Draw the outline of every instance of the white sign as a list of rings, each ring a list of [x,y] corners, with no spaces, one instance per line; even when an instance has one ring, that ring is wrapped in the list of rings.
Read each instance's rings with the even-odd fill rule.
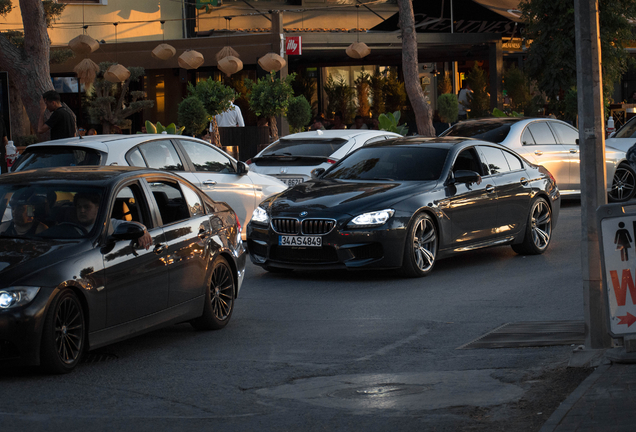
[[[609,217],[601,220],[601,244],[604,261],[604,280],[606,288],[609,314],[610,332],[614,335],[622,335],[636,333],[636,214],[631,216]]]

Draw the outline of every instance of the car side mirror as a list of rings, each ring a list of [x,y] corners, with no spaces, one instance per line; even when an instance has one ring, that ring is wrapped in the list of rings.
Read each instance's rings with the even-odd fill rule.
[[[316,179],[325,172],[325,168],[316,168],[311,171],[311,177],[312,179]]]
[[[611,133],[608,138],[612,138],[616,135],[617,131],[615,131]]]
[[[119,223],[114,231],[111,235],[110,238],[117,241],[122,240],[136,240],[144,235],[145,227],[141,224],[137,222],[128,221]]]
[[[463,183],[468,184],[475,183],[479,184],[481,181],[481,176],[476,172],[469,170],[457,170],[454,174],[454,183]]]
[[[246,175],[249,171],[249,169],[248,165],[243,162],[239,161],[237,163],[237,174],[240,175]]]

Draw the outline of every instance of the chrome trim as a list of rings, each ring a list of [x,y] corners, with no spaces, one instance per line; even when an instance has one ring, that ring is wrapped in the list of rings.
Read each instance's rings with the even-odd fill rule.
[[[468,246],[452,249],[456,252],[461,252],[474,250],[486,247],[500,245],[508,243],[514,240],[514,236],[510,236],[503,239],[492,241],[483,242],[476,244]]]

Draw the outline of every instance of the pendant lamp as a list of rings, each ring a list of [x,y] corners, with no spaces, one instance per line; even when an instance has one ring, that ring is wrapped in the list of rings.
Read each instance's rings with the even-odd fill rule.
[[[346,50],[346,54],[350,57],[356,59],[360,59],[369,55],[371,51],[369,47],[364,43],[359,41],[359,5],[356,5],[357,15],[357,26],[356,30],[357,34],[357,42],[352,43]]]
[[[163,42],[153,49],[151,53],[152,57],[158,59],[162,60],[166,60],[172,57],[176,54],[176,49],[170,45],[165,43],[165,33],[164,28],[165,20],[160,21],[162,28]]]
[[[269,72],[274,71],[280,71],[286,64],[285,59],[276,53],[271,52],[266,54],[262,57],[258,59],[258,63],[264,70]]]
[[[202,54],[198,52],[193,50],[189,50],[180,55],[178,59],[179,66],[185,69],[196,69],[202,65],[204,61],[204,58]]]

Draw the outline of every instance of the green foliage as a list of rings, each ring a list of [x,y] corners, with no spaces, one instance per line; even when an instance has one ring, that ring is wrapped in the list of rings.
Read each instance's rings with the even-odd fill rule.
[[[70,49],[50,49],[50,64],[59,64],[63,63],[67,60],[75,56],[74,52]]]
[[[398,77],[397,68],[391,68],[388,73],[385,81],[383,91],[384,95],[385,109],[391,112],[404,110],[407,100],[407,96],[404,82],[400,81]]]
[[[39,141],[37,135],[26,135],[24,136],[20,136],[16,137],[14,141],[14,145],[17,147],[25,147],[29,145],[38,143]]]
[[[146,133],[151,134],[160,134],[164,132],[171,135],[181,135],[185,128],[186,127],[177,127],[174,122],[169,125],[163,126],[159,121],[155,124],[149,121],[146,121]],[[137,132],[139,134],[143,132]]]
[[[343,116],[343,122],[347,123],[351,122],[355,109],[353,101],[355,94],[355,90],[350,86],[346,82],[343,77],[335,81],[330,74],[324,86],[324,89],[327,95],[328,101],[327,112],[332,113],[341,112]]]
[[[577,91],[576,87],[572,87],[566,92],[564,104],[564,117],[566,120],[575,121],[578,115],[578,100]],[[609,113],[609,109],[604,112]]]
[[[368,117],[371,109],[369,101],[370,81],[371,77],[370,74],[366,73],[363,68],[360,74],[354,82],[357,98],[357,113],[363,117]]]
[[[406,124],[402,125],[398,125],[401,115],[399,111],[392,113],[380,114],[378,118],[380,129],[385,131],[394,132],[405,136],[408,131],[408,128]]]
[[[467,74],[466,79],[472,90],[472,94],[469,98],[469,109],[470,107],[469,117],[476,118],[488,115],[490,108],[490,98],[488,94],[488,79],[483,69],[475,62],[471,71]]]
[[[300,95],[301,96],[293,97],[290,99],[287,117],[290,126],[296,131],[303,131],[306,126],[308,125],[311,120],[312,111],[309,103],[304,96]]]
[[[371,111],[374,116],[378,116],[382,113],[386,111],[385,109],[384,88],[385,78],[376,70],[374,74],[370,78],[370,91],[372,100],[371,107]]]
[[[196,135],[202,132],[208,123],[208,114],[202,101],[194,96],[190,96],[182,101],[178,106],[178,120],[181,125],[184,125],[186,132],[190,135]]]
[[[297,75],[295,80],[292,82],[292,86],[294,95],[298,96],[303,95],[307,101],[311,103],[311,108],[313,113],[317,113],[318,109],[318,101],[315,97],[317,90],[317,82],[316,78],[309,77],[306,70],[302,69]]]
[[[446,93],[438,96],[437,102],[437,106],[440,118],[444,123],[452,123],[456,121],[458,117],[459,105],[456,95],[451,93]]]
[[[250,92],[248,98],[251,108],[257,116],[272,117],[280,115],[286,115],[288,108],[290,99],[293,95],[293,90],[291,84],[295,78],[296,74],[291,74],[283,79],[277,79],[274,73],[271,73],[266,76],[256,81],[246,80],[246,84]]]
[[[504,72],[504,89],[510,97],[511,101],[511,109],[518,111],[524,111],[525,108],[529,103],[532,97],[530,90],[529,81],[523,72],[514,65]]]
[[[448,93],[452,93],[452,82],[449,73],[444,73],[444,74],[443,78],[439,79],[438,78],[437,89],[438,95],[446,94]]]
[[[209,117],[212,117],[225,111],[231,107],[230,103],[236,96],[235,91],[221,82],[210,78],[206,80],[200,81],[195,86],[188,82],[188,96],[193,96],[197,98],[202,102]]]
[[[520,117],[523,115],[515,111],[513,111],[509,114],[497,108],[494,108],[492,112],[492,116],[497,117]]]
[[[11,12],[12,8],[12,1],[10,0],[0,0],[0,15],[4,17],[6,17],[7,14]]]

